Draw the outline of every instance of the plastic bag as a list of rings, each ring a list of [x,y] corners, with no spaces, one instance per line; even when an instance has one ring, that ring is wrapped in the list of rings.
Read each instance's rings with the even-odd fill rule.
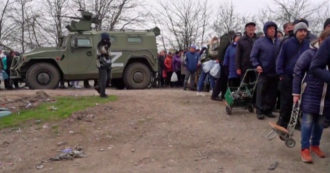
[[[3,70],[1,70],[0,73],[0,80],[4,80],[8,79],[8,74]]]
[[[211,60],[207,61],[202,64],[202,68],[205,73],[211,72],[210,71],[212,68],[214,64],[215,63]]]
[[[220,65],[221,64],[217,63],[216,64],[215,63],[210,71],[210,75],[215,78],[217,79],[220,78],[220,71],[221,73]]]
[[[177,72],[173,72],[171,78],[171,80],[169,81],[174,82],[178,82],[178,77],[176,73]]]

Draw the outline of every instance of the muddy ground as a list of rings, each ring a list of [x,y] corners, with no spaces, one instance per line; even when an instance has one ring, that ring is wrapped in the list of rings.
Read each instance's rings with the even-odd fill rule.
[[[223,103],[211,101],[208,96],[196,96],[195,92],[178,89],[155,89],[151,90],[107,90],[112,94],[118,96],[118,100],[103,105],[99,105],[77,113],[71,118],[57,122],[28,122],[21,127],[4,129],[0,131],[0,172],[22,172],[27,173],[34,172],[75,173],[79,172],[88,173],[92,172],[103,173],[111,172],[120,173],[138,172],[155,173],[169,172],[180,173],[263,173],[267,172],[282,173],[290,173],[294,172],[305,173],[328,173],[330,169],[330,130],[325,130],[321,146],[329,157],[325,159],[320,159],[313,155],[314,164],[305,164],[300,161],[300,132],[296,131],[297,146],[292,149],[287,148],[277,137],[271,141],[265,139],[265,135],[270,129],[267,123],[276,119],[257,120],[255,114],[248,113],[242,109],[236,109],[231,116],[226,115]],[[56,156],[60,151],[66,148],[72,148],[79,145],[87,156],[83,158],[63,161],[49,161],[49,158]],[[45,91],[50,97],[68,95],[97,95],[94,90],[77,89],[79,90],[59,90]],[[1,90],[0,97],[10,99],[29,96],[35,96],[36,91],[29,90],[9,91]],[[272,171],[267,169],[277,162],[277,167]]]

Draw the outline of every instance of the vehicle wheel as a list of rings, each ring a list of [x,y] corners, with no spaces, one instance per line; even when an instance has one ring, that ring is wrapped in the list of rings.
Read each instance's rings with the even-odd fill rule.
[[[233,114],[232,113],[232,108],[230,106],[226,106],[226,113],[229,115]]]
[[[291,148],[295,147],[296,143],[294,139],[290,138],[285,141],[285,145],[290,148]]]
[[[253,113],[254,112],[254,108],[253,105],[249,105],[248,108],[247,108],[250,113]]]
[[[149,68],[144,64],[140,63],[131,63],[126,69],[124,75],[124,82],[125,86],[129,89],[143,89],[147,88],[150,83],[151,79],[151,72]]]
[[[52,65],[48,63],[39,63],[32,65],[28,70],[26,74],[26,82],[30,89],[54,89],[58,87],[58,85],[60,78],[60,74],[57,68]]]

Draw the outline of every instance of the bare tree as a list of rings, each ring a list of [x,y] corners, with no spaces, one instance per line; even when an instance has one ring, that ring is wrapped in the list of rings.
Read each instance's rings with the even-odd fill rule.
[[[53,35],[54,35],[56,46],[60,46],[63,35],[63,25],[64,19],[63,19],[66,14],[65,11],[68,9],[64,7],[66,7],[68,3],[68,0],[47,0],[46,2],[47,10],[49,14],[53,20],[51,21],[53,21],[51,25],[52,27],[52,28],[47,30]]]
[[[93,12],[98,18],[100,22],[96,26],[96,30],[100,30],[104,29],[105,30],[124,29],[126,26],[139,23],[144,22],[143,15],[139,14],[136,9],[144,4],[139,0],[95,0],[91,1],[79,0],[73,0],[74,3],[79,9],[86,10]],[[132,11],[135,10],[135,13]]]
[[[317,5],[312,5],[311,1],[309,0],[273,0],[277,8],[269,8],[269,11],[275,15],[276,16],[276,20],[283,22],[290,22],[296,19],[301,18],[308,18],[320,9],[324,8],[323,7],[327,2],[328,1],[324,1],[318,4],[314,3],[312,3]]]
[[[26,44],[26,21],[27,11],[26,13],[27,5],[33,1],[31,0],[15,0],[14,3],[13,7],[9,16],[8,16],[13,22],[15,24],[15,28],[13,28],[11,35],[11,37],[7,39],[12,39],[12,41],[16,41],[20,43],[22,53],[23,52],[25,52]],[[16,31],[16,32],[14,31],[15,29]]]
[[[6,0],[3,6],[3,7],[0,12],[0,40],[2,39],[5,26],[4,27],[5,21],[5,17],[7,13],[9,4],[10,4],[10,0]]]
[[[223,4],[219,6],[215,21],[213,25],[213,29],[220,35],[227,33],[230,31],[239,31],[243,28],[241,27],[245,24],[242,24],[242,19],[238,13],[236,13],[234,5],[231,2],[229,5]]]
[[[164,38],[167,39],[168,43],[171,47],[181,49],[187,49],[190,45],[199,43],[201,45],[205,38],[206,29],[208,25],[208,6],[206,0],[202,1],[198,1],[194,0],[193,1],[185,0],[174,1],[160,2],[159,1],[160,9],[156,12],[155,16],[158,16],[161,22],[160,22],[163,27],[163,30],[166,30],[165,33],[171,33]]]
[[[319,14],[327,11],[326,9],[330,3],[326,0],[323,1],[318,3],[316,2],[312,2],[312,0],[273,0],[275,6],[270,7],[266,7],[259,15],[260,21],[264,22],[265,16],[269,19],[273,19],[275,21],[279,24],[283,24],[288,22],[292,22],[296,19],[303,18],[307,19],[311,23],[310,25],[310,29],[315,32],[319,30]]]

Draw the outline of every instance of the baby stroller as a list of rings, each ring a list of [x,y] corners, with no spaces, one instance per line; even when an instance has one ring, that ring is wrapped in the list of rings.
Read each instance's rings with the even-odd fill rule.
[[[229,115],[233,114],[232,113],[232,108],[235,107],[243,107],[247,108],[249,112],[253,112],[254,111],[253,102],[254,93],[259,77],[259,75],[255,69],[247,69],[240,83],[239,87],[228,86],[227,90],[225,94],[226,113]],[[251,78],[251,74],[255,80],[251,81],[247,80],[248,77]]]

